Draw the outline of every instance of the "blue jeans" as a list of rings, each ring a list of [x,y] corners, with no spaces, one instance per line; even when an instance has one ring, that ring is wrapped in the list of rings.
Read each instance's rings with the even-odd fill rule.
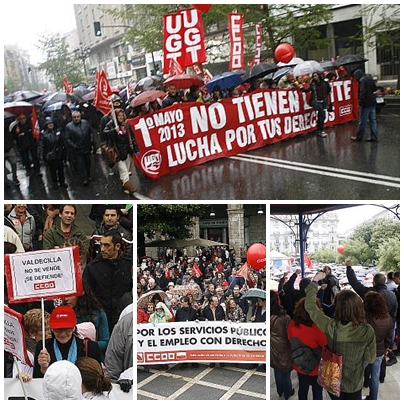
[[[379,387],[380,381],[379,383],[381,365],[383,357],[383,355],[376,357],[376,359],[372,364],[368,364],[368,368],[370,369],[369,392],[369,395],[367,399],[372,400],[377,400],[378,393]]]
[[[377,128],[376,113],[376,106],[370,107],[361,107],[359,113],[359,119],[357,135],[358,140],[362,139],[366,131],[366,125],[368,121],[371,132],[371,139],[378,140]]]
[[[298,397],[299,400],[308,400],[308,393],[310,385],[312,386],[313,400],[321,400],[323,399],[322,395],[323,389],[317,382],[317,376],[311,376],[304,374],[298,373],[299,384]]]
[[[277,391],[277,392],[280,397],[283,393],[286,400],[287,399],[292,395],[292,393],[291,372],[287,372],[285,373],[274,369],[274,373]]]
[[[318,131],[323,131],[324,127],[325,116],[324,103],[323,101],[318,101],[316,102],[317,118],[317,127]]]

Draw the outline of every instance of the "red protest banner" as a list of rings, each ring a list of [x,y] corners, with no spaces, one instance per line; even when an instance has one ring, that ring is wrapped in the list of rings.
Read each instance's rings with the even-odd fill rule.
[[[284,90],[276,89],[259,89],[242,97],[226,98],[218,102],[205,104],[195,103],[177,104],[149,115],[128,120],[133,128],[141,155],[135,157],[135,161],[149,179],[156,179],[164,175],[216,159],[234,155],[317,130],[317,113],[308,104],[309,95],[297,89]],[[358,114],[357,83],[349,79],[332,82],[332,92],[333,112],[326,112],[325,126],[336,125],[356,120]]]
[[[169,73],[172,58],[175,59],[179,64],[183,68],[206,62],[206,54],[204,38],[204,33],[202,21],[202,14],[197,10],[193,8],[189,9],[184,9],[172,14],[164,15],[163,20],[163,73]]]
[[[30,361],[27,353],[25,336],[23,324],[23,316],[19,313],[11,309],[7,306],[4,306],[4,350],[10,353],[21,361],[21,362],[30,366],[33,366]]]
[[[244,68],[244,41],[243,24],[244,14],[230,13],[228,15],[228,22],[230,37],[230,55],[229,70],[233,70],[240,69]]]
[[[137,324],[137,365],[169,363],[201,362],[252,363],[266,363],[266,327],[264,323],[233,323],[226,321],[212,321],[199,323],[192,321],[186,322],[158,323],[154,324]]]
[[[5,255],[5,270],[7,286],[7,290],[10,303],[29,302],[37,301],[42,298],[49,299],[57,298],[61,296],[76,295],[82,295],[83,291],[81,273],[81,268],[79,248],[76,246],[49,250],[42,250],[30,252]]]

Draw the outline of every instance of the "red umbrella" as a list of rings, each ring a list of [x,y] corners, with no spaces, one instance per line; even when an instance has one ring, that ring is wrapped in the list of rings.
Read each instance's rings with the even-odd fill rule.
[[[4,111],[6,111],[16,115],[23,114],[28,114],[32,113],[32,111],[33,105],[27,102],[23,101],[18,101],[14,102],[4,103]]]
[[[130,106],[133,108],[140,105],[144,104],[148,102],[152,102],[156,100],[158,98],[164,98],[166,94],[164,91],[158,90],[151,90],[149,91],[145,91],[141,93],[137,96],[131,101]]]
[[[204,85],[204,82],[199,76],[187,74],[179,74],[181,75],[176,75],[169,78],[164,81],[164,85],[168,87],[170,85],[174,85],[178,88],[180,89],[184,89],[188,88],[193,85],[202,86]]]

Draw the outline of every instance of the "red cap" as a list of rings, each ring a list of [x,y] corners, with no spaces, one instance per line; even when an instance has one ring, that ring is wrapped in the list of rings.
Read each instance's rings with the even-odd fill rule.
[[[76,315],[73,309],[69,306],[59,306],[52,311],[50,318],[50,328],[53,329],[70,328],[74,328],[77,322]]]
[[[228,287],[229,285],[230,284],[226,281],[225,281],[223,282],[222,283],[222,287]]]

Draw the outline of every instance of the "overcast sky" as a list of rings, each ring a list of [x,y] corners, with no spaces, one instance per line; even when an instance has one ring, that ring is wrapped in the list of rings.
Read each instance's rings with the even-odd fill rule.
[[[336,212],[340,220],[339,225],[339,233],[343,233],[348,230],[360,224],[369,219],[374,215],[384,210],[383,208],[368,205],[360,206],[337,210]],[[386,206],[390,207],[396,204],[398,202],[384,201],[372,201],[373,204],[377,204]]]
[[[3,43],[9,45],[18,44],[20,48],[26,50],[31,55],[31,64],[36,64],[43,61],[41,52],[34,46],[38,44],[38,37],[53,35],[57,33],[65,34],[76,28],[74,15],[73,2],[59,1],[61,2],[22,2],[17,4],[12,1],[3,2],[2,9],[4,18],[2,19]]]

